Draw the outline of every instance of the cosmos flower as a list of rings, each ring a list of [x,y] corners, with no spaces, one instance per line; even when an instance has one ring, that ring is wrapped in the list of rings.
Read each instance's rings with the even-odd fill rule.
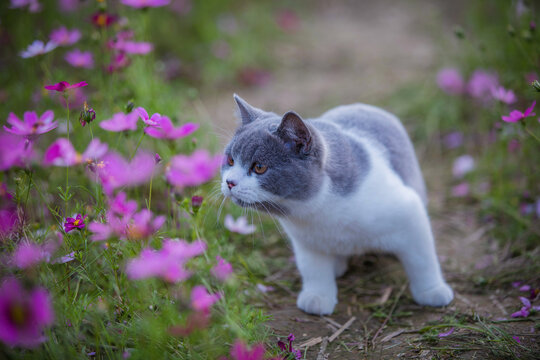
[[[212,305],[220,299],[220,294],[209,294],[204,286],[198,285],[192,288],[191,295],[191,305],[194,310],[203,312],[208,313]]]
[[[150,126],[155,126],[159,124],[161,117],[162,116],[158,113],[154,113],[150,118],[146,110],[142,107],[137,107],[135,110],[138,114],[142,121],[146,124]]]
[[[109,14],[105,12],[101,11],[97,11],[99,12],[94,13],[91,18],[91,22],[97,27],[102,28],[108,27],[117,21],[118,17],[115,15]]]
[[[16,207],[7,207],[0,210],[0,240],[6,239],[16,230],[19,223]]]
[[[11,129],[4,125],[4,130],[13,134],[23,136],[31,140],[42,134],[46,133],[56,128],[58,125],[56,121],[54,121],[54,113],[50,110],[43,113],[39,118],[35,111],[28,111],[24,113],[22,122],[14,113],[8,114],[7,123],[11,125]]]
[[[50,35],[50,40],[59,46],[68,46],[74,44],[79,41],[82,35],[78,29],[69,30],[64,26],[53,30]]]
[[[82,155],[76,151],[70,141],[64,138],[59,138],[46,150],[43,161],[43,165],[66,166],[71,166],[78,165],[83,163],[92,164],[105,155],[108,149],[108,145],[106,143],[102,143],[99,139],[95,139],[90,142],[87,148]]]
[[[475,98],[482,100],[488,100],[491,96],[491,89],[499,86],[498,77],[494,74],[490,72],[483,70],[477,70],[473,72],[473,73],[467,85],[467,90],[470,95]]]
[[[137,130],[138,112],[131,112],[127,114],[121,112],[114,114],[112,118],[103,121],[98,125],[105,130],[113,132],[117,132],[129,130]]]
[[[50,255],[42,246],[28,241],[24,241],[19,244],[13,253],[12,258],[13,264],[17,267],[21,269],[25,269],[33,266],[43,261],[48,261]]]
[[[123,41],[117,41],[113,46],[114,49],[128,54],[134,54],[143,55],[148,53],[153,50],[153,44],[148,42]]]
[[[112,58],[111,62],[107,67],[107,72],[112,73],[126,67],[130,64],[130,60],[125,53],[121,52],[117,54],[115,54]]]
[[[283,341],[279,340],[277,344],[281,351],[285,352],[287,356],[286,359],[290,358],[290,355],[293,355],[295,360],[296,359],[298,360],[302,359],[302,354],[300,350],[296,349],[292,346],[293,341],[295,340],[295,337],[293,333],[289,334],[287,338],[288,342],[288,347]]]
[[[231,275],[233,271],[232,265],[223,259],[221,256],[217,255],[216,258],[217,263],[210,271],[213,276],[222,281],[226,281]]]
[[[236,340],[231,350],[230,354],[234,360],[263,360],[265,351],[264,345],[260,344],[256,345],[250,350],[249,347],[240,340]]]
[[[67,233],[75,229],[83,229],[87,226],[86,225],[84,221],[87,217],[87,214],[83,217],[81,214],[77,214],[75,218],[67,217],[64,223],[64,229],[66,233]]]
[[[540,306],[532,306],[530,300],[524,297],[519,297],[519,298],[523,305],[519,311],[515,312],[511,315],[512,318],[523,317],[528,317],[530,313],[531,309],[535,311],[540,311]]]
[[[466,197],[469,193],[469,184],[465,182],[464,182],[452,187],[451,192],[452,196],[455,197]]]
[[[19,53],[22,58],[28,58],[47,53],[53,50],[57,47],[57,44],[51,41],[51,42],[46,43],[46,44],[39,40],[35,40],[32,44],[29,45],[27,49]]]
[[[138,206],[136,200],[127,200],[127,196],[125,192],[119,192],[113,199],[109,200],[110,206],[110,210],[115,214],[123,216],[131,217],[137,210]]]
[[[169,4],[171,0],[121,0],[121,3],[128,6],[135,8],[160,7],[165,6]]]
[[[46,290],[41,288],[35,288],[29,291],[23,288],[22,284],[14,277],[6,278],[0,287],[0,340],[9,346],[18,346],[30,348],[34,347],[46,340],[42,333],[44,328],[51,325],[54,319],[54,315],[49,296]]]
[[[0,171],[6,170],[15,166],[24,167],[32,158],[34,153],[32,142],[25,138],[4,132],[5,133],[0,133]]]
[[[185,263],[191,258],[204,252],[206,248],[205,243],[199,240],[192,243],[188,243],[184,240],[165,239],[161,250],[144,249],[138,257],[130,260],[126,267],[126,273],[130,279],[141,279],[153,277],[158,277],[169,282],[178,282],[186,279],[192,274],[184,268]]]
[[[38,0],[11,0],[10,8],[22,8],[28,6],[28,8],[29,12],[34,13],[38,12],[40,11],[42,7]]]
[[[233,216],[228,213],[225,217],[224,225],[229,231],[234,232],[245,235],[250,234],[256,231],[256,225],[248,224],[246,216],[241,216],[236,220],[234,220]]]
[[[533,116],[537,115],[533,112],[534,106],[535,108],[536,101],[533,101],[533,102],[530,107],[525,110],[525,112],[522,112],[518,110],[512,110],[508,116],[503,116],[501,117],[503,121],[512,123],[517,122],[527,117]]]
[[[443,141],[445,145],[448,149],[454,149],[461,146],[463,143],[463,135],[462,133],[458,131],[454,131],[444,136]]]
[[[514,92],[512,90],[508,90],[501,86],[495,86],[490,89],[491,92],[491,96],[495,99],[506,104],[511,104],[516,103],[517,99]]]
[[[191,156],[183,155],[178,155],[172,158],[169,166],[166,171],[166,178],[171,184],[180,188],[188,186],[196,186],[204,183],[210,180],[215,175],[222,163],[223,157],[220,155],[211,156],[206,150],[197,150]]]
[[[469,155],[462,155],[455,159],[453,165],[452,172],[454,177],[457,178],[461,178],[466,174],[474,170],[475,166],[475,162],[473,157]]]
[[[90,69],[94,67],[94,61],[92,53],[88,51],[83,52],[78,49],[74,49],[73,51],[67,52],[64,58],[68,63],[74,67],[78,67],[83,68]]]
[[[177,128],[174,127],[170,119],[166,116],[161,116],[156,118],[157,124],[153,126],[150,126],[145,129],[146,134],[152,137],[156,138],[160,138],[172,140],[185,137],[191,134],[199,128],[199,125],[194,123],[187,123]]]
[[[45,89],[53,91],[64,92],[68,90],[74,89],[86,86],[89,85],[84,81],[74,84],[70,84],[66,81],[62,81],[60,82],[52,85],[48,85],[44,87]]]
[[[449,94],[454,95],[459,95],[463,93],[465,89],[465,83],[462,76],[458,70],[454,68],[446,68],[439,71],[436,78],[436,82],[440,89]]]
[[[159,230],[166,220],[165,216],[158,216],[154,218],[152,213],[149,209],[144,209],[139,212],[134,214],[131,218],[131,220],[127,226],[127,238],[132,240],[137,239],[143,239],[147,238]]]
[[[120,155],[116,153],[112,152],[107,153],[102,159],[102,161],[96,169],[97,173],[106,193],[110,194],[113,190],[124,186],[129,187],[143,184],[150,180],[153,175],[156,168],[154,157],[152,154],[141,151],[135,155],[133,159],[129,162]]]

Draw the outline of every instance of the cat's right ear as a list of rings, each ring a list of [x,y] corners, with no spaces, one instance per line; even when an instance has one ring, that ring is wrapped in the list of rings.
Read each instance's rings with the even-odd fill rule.
[[[254,107],[247,103],[246,101],[236,94],[234,94],[234,99],[237,105],[237,115],[241,121],[243,125],[249,124],[264,113],[264,111]]]

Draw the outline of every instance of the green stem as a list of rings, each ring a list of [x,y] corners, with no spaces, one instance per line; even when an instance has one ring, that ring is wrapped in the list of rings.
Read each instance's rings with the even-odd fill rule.
[[[150,210],[151,206],[152,194],[153,176],[153,174],[150,181],[149,190],[149,197],[147,209]]]
[[[130,162],[132,160],[136,153],[145,135],[145,133],[143,129],[142,136],[140,138],[134,151],[130,158]]]
[[[29,196],[29,194],[31,187],[33,174],[33,170],[30,170],[30,173],[28,177],[29,177],[28,182],[28,188],[25,201],[25,208],[27,208],[27,204]]]
[[[527,133],[533,137],[536,141],[540,142],[540,138],[538,137],[525,125],[524,127]]]
[[[64,195],[65,203],[65,217],[69,216],[68,215],[68,204],[69,182],[69,166],[66,166],[66,186]],[[67,113],[67,135],[68,143],[70,140],[70,114],[69,101],[69,97],[66,92],[64,96],[66,101]]]
[[[88,125],[90,130],[91,136],[91,140],[93,141],[94,139],[93,132],[91,124],[91,122],[89,122]]]

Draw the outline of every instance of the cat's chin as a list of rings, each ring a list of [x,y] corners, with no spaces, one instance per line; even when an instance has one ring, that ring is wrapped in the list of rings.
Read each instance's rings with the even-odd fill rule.
[[[276,203],[268,201],[260,202],[246,202],[236,197],[232,196],[230,197],[235,204],[244,208],[256,209],[256,210],[278,216],[286,216],[289,212],[287,208]]]

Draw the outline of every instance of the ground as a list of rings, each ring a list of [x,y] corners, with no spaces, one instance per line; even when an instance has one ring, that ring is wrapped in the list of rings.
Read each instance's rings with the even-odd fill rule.
[[[508,321],[511,313],[519,309],[518,296],[524,295],[509,285],[511,279],[521,280],[520,270],[528,267],[527,260],[510,258],[508,248],[501,249],[488,235],[489,226],[479,223],[476,205],[447,200],[450,160],[430,155],[423,144],[416,145],[430,194],[429,208],[439,256],[446,279],[455,291],[455,299],[449,306],[437,309],[418,306],[411,299],[400,263],[390,256],[370,254],[352,259],[349,270],[339,281],[339,304],[331,317],[320,317],[308,315],[297,309],[295,303],[300,286],[300,279],[285,240],[277,231],[260,239],[272,259],[269,263],[270,274],[263,283],[275,289],[261,295],[260,306],[272,315],[269,325],[278,336],[295,333],[297,346],[312,340],[313,345],[301,347],[307,359],[409,358],[494,358],[518,356],[527,357],[532,354],[518,348],[509,352],[506,344],[518,335],[524,349],[538,347],[538,331],[533,317],[516,321]],[[274,53],[276,64],[270,83],[260,88],[234,89],[252,105],[279,113],[293,109],[305,117],[315,116],[332,106],[354,102],[380,103],[397,89],[411,81],[434,81],[426,76],[439,66],[437,40],[432,33],[450,32],[460,8],[450,9],[448,4],[421,0],[412,2],[329,2],[315,6],[309,14],[304,14],[300,29],[275,45]],[[208,92],[200,105],[201,114],[212,121],[217,133],[226,137],[235,127],[231,91]],[[354,317],[349,327],[329,344],[326,338]],[[446,337],[437,336],[453,327],[437,324],[456,324],[454,333]],[[502,277],[505,281],[492,280]]]

